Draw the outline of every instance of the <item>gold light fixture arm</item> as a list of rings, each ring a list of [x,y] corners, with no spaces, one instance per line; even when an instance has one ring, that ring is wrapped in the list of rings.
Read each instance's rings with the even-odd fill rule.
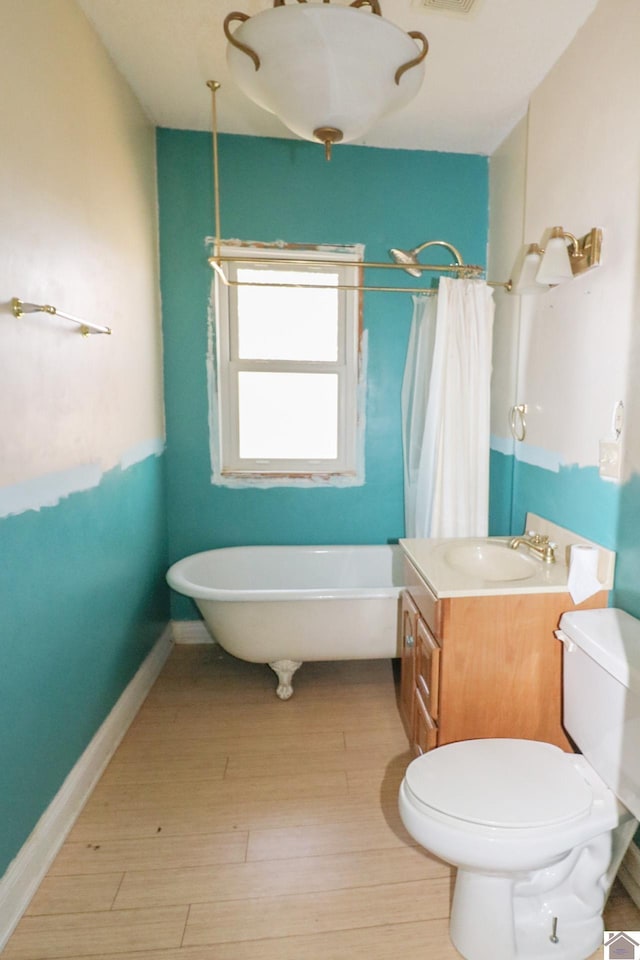
[[[415,66],[419,65],[427,56],[429,49],[429,44],[425,35],[418,31],[409,31],[408,36],[422,43],[423,47],[422,51],[416,57],[399,67],[396,72],[394,77],[396,85],[398,85],[403,74]]]
[[[381,12],[379,0],[354,0],[349,6],[356,7],[369,6],[374,14],[381,16]],[[274,0],[273,6],[276,7],[286,6],[285,0]],[[307,0],[297,0],[298,3],[307,3]],[[323,3],[330,3],[332,0],[322,0]]]
[[[91,334],[104,334],[111,335],[112,331],[110,327],[102,326],[97,325],[61,311],[52,305],[46,304],[41,305],[32,303],[25,302],[15,296],[11,301],[12,311],[15,317],[20,318],[25,314],[34,313],[45,313],[63,318],[79,326],[79,332],[85,337]]]
[[[570,248],[569,253],[573,275],[577,276],[600,265],[602,241],[602,229],[594,228],[582,237],[578,238],[563,228],[553,228],[551,236],[560,236],[569,241]]]
[[[355,0],[349,5],[353,7],[359,8],[363,6],[369,6],[373,14],[380,16],[382,16],[380,5],[378,0]],[[324,0],[324,2],[330,2],[330,0]]]
[[[238,11],[228,14],[223,23],[223,29],[226,37],[230,44],[231,44],[244,53],[253,61],[256,72],[260,69],[261,62],[258,54],[252,48],[236,39],[229,29],[229,24],[235,21],[245,22],[250,19],[250,16]]]

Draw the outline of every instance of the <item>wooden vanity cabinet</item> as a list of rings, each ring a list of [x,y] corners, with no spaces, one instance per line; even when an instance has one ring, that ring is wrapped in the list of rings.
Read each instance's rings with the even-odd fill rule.
[[[402,596],[402,647],[400,704],[403,722],[414,753],[418,755],[444,743],[475,738],[510,737],[547,741],[571,752],[572,747],[562,727],[562,645],[553,635],[563,612],[577,608],[567,593],[525,594],[437,599],[408,560],[405,569],[407,587]],[[580,609],[606,606],[608,595],[604,590],[580,605]]]
[[[415,660],[415,687],[414,691],[415,703],[414,731],[416,753],[423,753],[438,745],[438,725],[440,660],[440,648],[422,617],[418,615],[416,623]]]

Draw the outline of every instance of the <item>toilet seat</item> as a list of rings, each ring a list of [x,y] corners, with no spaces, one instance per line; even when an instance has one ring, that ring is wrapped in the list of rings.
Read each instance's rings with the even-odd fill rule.
[[[447,744],[412,761],[405,774],[405,784],[417,806],[470,824],[505,829],[539,828],[568,823],[587,816],[592,806],[594,793],[575,765],[575,757],[548,743],[513,739],[484,739]]]

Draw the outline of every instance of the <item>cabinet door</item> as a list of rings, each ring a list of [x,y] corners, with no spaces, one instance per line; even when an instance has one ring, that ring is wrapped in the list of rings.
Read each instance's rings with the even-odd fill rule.
[[[403,591],[401,605],[401,679],[400,702],[402,719],[409,739],[413,740],[414,720],[415,661],[415,643],[418,614],[417,608],[411,596],[407,591]]]
[[[416,627],[415,652],[415,682],[426,710],[433,720],[437,720],[439,715],[439,688],[440,648],[423,619],[418,617]]]
[[[413,750],[415,754],[420,755],[434,748],[438,745],[438,730],[424,703],[419,689],[416,689],[415,696],[415,705],[414,728]]]

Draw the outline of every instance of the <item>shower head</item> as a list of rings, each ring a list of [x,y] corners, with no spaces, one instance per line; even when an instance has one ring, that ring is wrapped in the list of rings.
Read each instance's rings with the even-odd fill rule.
[[[396,248],[391,249],[389,252],[394,261],[404,267],[406,272],[414,277],[420,278],[424,269],[436,269],[433,267],[420,267],[417,260],[418,254],[426,248],[434,246],[443,247],[449,250],[453,255],[458,266],[464,266],[462,258],[458,250],[451,244],[445,241],[435,240],[428,241],[408,251]]]
[[[409,251],[394,248],[389,251],[395,262],[401,265],[405,265],[405,272],[414,277],[418,278],[422,275],[422,271],[411,265],[416,265],[417,263],[415,250]]]

